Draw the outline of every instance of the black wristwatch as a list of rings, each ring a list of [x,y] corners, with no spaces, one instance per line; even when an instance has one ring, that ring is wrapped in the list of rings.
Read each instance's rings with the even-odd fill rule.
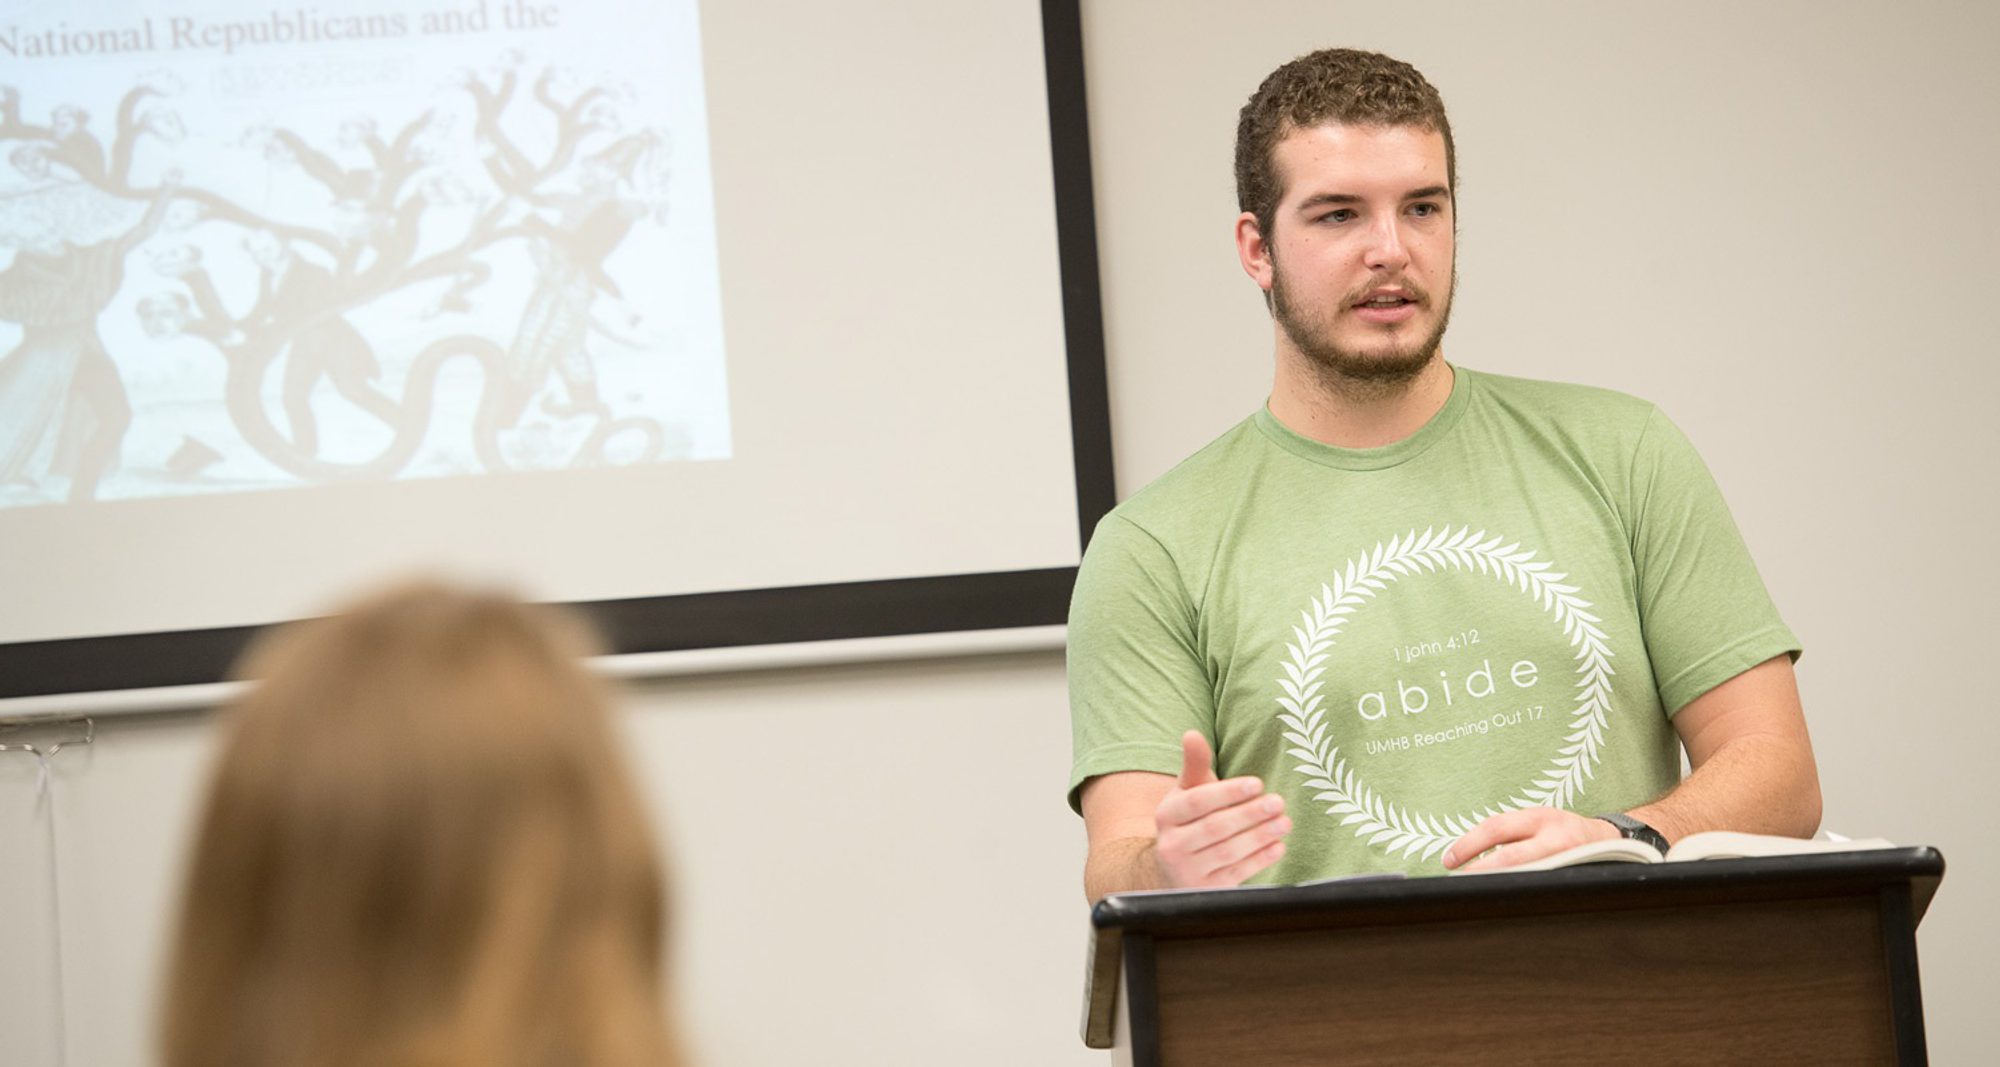
[[[1609,813],[1595,817],[1611,824],[1618,829],[1622,837],[1642,842],[1664,854],[1670,846],[1661,833],[1646,823],[1623,813]]]

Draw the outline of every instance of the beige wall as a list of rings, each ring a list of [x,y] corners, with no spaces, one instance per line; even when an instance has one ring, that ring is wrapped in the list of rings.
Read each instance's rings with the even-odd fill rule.
[[[1988,4],[1782,3],[1424,5],[1086,2],[1084,6],[1120,484],[1140,485],[1253,408],[1268,384],[1268,322],[1229,250],[1233,112],[1270,66],[1321,42],[1384,48],[1424,67],[1450,101],[1461,154],[1462,288],[1448,355],[1476,368],[1615,386],[1655,399],[1686,429],[1714,468],[1779,604],[1809,649],[1799,669],[1826,785],[1828,827],[1942,847],[1952,868],[1920,937],[1931,1047],[1939,1063],[1983,1060],[1984,965],[2000,946],[1983,904],[2000,872],[1991,853],[1996,729],[1988,701],[1996,578],[1984,535],[1995,527],[1995,364],[1981,319],[2000,286],[2000,213],[1987,190],[2000,166],[1999,78],[1989,60],[2000,17]],[[1085,921],[1077,878],[1082,836],[1061,800],[1068,744],[1059,656],[1013,656],[660,680],[636,694],[631,734],[681,872],[678,906],[686,1002],[700,1048],[717,1064],[1100,1064],[1074,1038]],[[108,721],[95,746],[58,757],[54,794],[71,1064],[140,1064],[149,981],[188,816],[212,738],[204,715]],[[9,1063],[55,1063],[48,1032],[47,828],[34,801],[32,760],[0,757],[0,910],[17,917],[0,935],[0,1021]]]

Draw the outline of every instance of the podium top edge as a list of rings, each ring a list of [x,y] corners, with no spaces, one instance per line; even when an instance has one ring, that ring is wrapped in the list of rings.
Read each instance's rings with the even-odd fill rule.
[[[1365,921],[1368,914],[1393,910],[1399,917],[1386,921],[1419,921],[1410,914],[1436,908],[1438,919],[1467,918],[1473,914],[1571,910],[1579,906],[1633,908],[1704,899],[1716,902],[1791,896],[1810,897],[1869,891],[1901,884],[1911,887],[1912,920],[1921,918],[1945,871],[1944,857],[1935,847],[1919,846],[1832,853],[1658,863],[1597,863],[1544,871],[1407,878],[1365,876],[1313,884],[1112,894],[1091,907],[1091,922],[1094,929],[1166,934],[1179,928],[1283,920]]]

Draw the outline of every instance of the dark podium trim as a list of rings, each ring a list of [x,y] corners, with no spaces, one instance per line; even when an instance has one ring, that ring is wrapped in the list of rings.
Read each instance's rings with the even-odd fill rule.
[[[1886,884],[1881,890],[1881,927],[1892,998],[1891,1006],[1897,1042],[1898,1063],[1911,1064],[1928,1062],[1914,931],[1923,909],[1913,903],[1911,886]],[[1930,893],[1926,893],[1923,903],[1927,905]]]

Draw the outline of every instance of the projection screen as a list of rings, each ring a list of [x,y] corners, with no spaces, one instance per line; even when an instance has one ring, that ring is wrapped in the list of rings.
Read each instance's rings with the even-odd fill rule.
[[[50,0],[0,5],[0,11],[0,697],[213,682],[256,627],[309,614],[363,584],[428,571],[500,580],[536,599],[582,605],[626,653],[1060,623],[1087,529],[1113,502],[1075,0],[939,6],[915,0],[470,0],[313,6],[204,0],[76,5]]]

